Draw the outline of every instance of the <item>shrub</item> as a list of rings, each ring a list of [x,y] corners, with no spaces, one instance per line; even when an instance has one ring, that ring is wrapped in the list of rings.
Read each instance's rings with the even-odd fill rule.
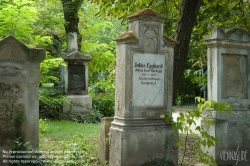
[[[48,87],[44,86],[40,87],[39,94],[39,113],[40,118],[45,119],[45,118],[50,119],[60,119],[60,118],[63,113],[62,106],[63,108],[63,103],[66,102],[66,98],[64,90],[64,84],[65,83],[61,82],[55,87],[54,86]]]
[[[90,87],[90,95],[92,98],[93,103],[93,107],[97,110],[104,116],[109,117],[114,115],[115,93],[115,86],[114,77],[113,75],[109,75],[107,76],[103,76],[103,78],[99,80],[94,84],[93,83]]]

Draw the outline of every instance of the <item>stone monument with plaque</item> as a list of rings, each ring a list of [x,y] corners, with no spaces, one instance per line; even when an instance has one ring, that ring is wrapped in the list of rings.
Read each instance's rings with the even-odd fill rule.
[[[171,163],[177,166],[178,150],[173,148],[173,144],[177,141],[177,136],[170,128],[170,124],[167,124],[159,117],[167,112],[172,117],[172,94],[173,72],[173,59],[174,47],[177,42],[171,38],[163,36],[163,24],[166,18],[151,9],[144,9],[133,14],[128,17],[129,25],[129,31],[121,35],[116,39],[117,45],[116,80],[115,115],[110,130],[110,149],[109,166],[125,166],[149,164],[152,159],[165,157]],[[163,148],[166,142],[168,142],[167,149]]]
[[[78,50],[77,40],[77,36],[76,33],[69,33],[67,37],[68,49],[64,52],[62,53],[62,57],[65,61],[67,65],[68,66],[64,67],[62,71],[63,79],[65,82],[65,88],[67,96],[68,102],[65,102],[63,106],[63,113],[66,114],[71,111],[75,113],[80,113],[87,114],[91,112],[92,108],[92,99],[88,94],[88,64],[91,59],[91,55],[84,55],[80,52]]]
[[[208,151],[215,159],[216,163],[219,165],[234,165],[249,166],[250,158],[250,103],[250,34],[243,29],[235,28],[227,31],[220,28],[215,28],[211,34],[205,38],[208,48],[207,57],[208,55],[208,100],[212,100],[218,102],[225,102],[230,104],[233,108],[233,112],[221,112],[214,110],[207,110],[204,115],[206,119],[211,119],[213,123],[211,126],[206,126],[206,131],[211,135],[219,139],[219,142],[215,144],[215,146],[208,149],[203,146],[203,151]]]

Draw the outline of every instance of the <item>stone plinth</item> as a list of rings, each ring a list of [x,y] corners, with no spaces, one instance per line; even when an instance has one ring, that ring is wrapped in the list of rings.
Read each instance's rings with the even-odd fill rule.
[[[88,64],[91,59],[91,55],[86,55],[86,56],[81,53],[76,49],[70,49],[70,51],[65,51],[67,52],[62,53],[62,57],[65,61],[67,64],[67,66],[63,68],[63,79],[65,82],[65,90],[67,94],[67,96],[68,102],[65,102],[63,106],[63,113],[65,114],[69,112],[70,111],[77,113],[81,113],[86,114],[90,113],[92,109],[92,99],[88,94]],[[72,46],[76,42],[70,42]]]
[[[173,50],[176,41],[167,37],[163,37],[163,27],[164,17],[150,9],[145,9],[135,13],[128,17],[129,21],[129,31],[119,36],[116,40],[117,44],[116,79],[115,116],[110,129],[110,155],[109,166],[122,166],[141,165],[151,161],[152,159],[165,157],[171,161],[174,165],[177,165],[178,151],[172,148],[177,136],[170,128],[170,124],[166,124],[163,119],[160,119],[160,115],[168,112],[171,117],[172,103],[173,62]],[[166,139],[170,142],[165,154],[164,144]]]
[[[98,153],[99,163],[103,165],[108,161],[109,161],[109,133],[111,125],[111,122],[115,119],[112,117],[105,117],[101,119],[101,129],[99,143],[98,149]]]
[[[15,147],[15,140],[20,136],[20,132],[24,133],[23,134],[24,142],[30,142],[33,147],[36,148],[39,146],[39,90],[40,68],[40,63],[45,57],[45,50],[41,49],[31,49],[27,47],[12,36],[9,36],[0,41],[0,125],[0,161],[2,166],[3,150],[10,150]],[[17,123],[19,119],[21,123]]]
[[[214,147],[208,150],[210,154],[214,157],[218,165],[223,165],[227,164],[236,165],[249,165],[250,157],[250,103],[250,78],[250,34],[242,29],[236,28],[226,31],[219,28],[215,28],[210,36],[205,38],[208,48],[208,99],[220,102],[228,102],[233,108],[233,113],[220,113],[215,110],[207,110],[205,116],[207,118],[213,120],[213,125],[206,127],[207,132],[220,140]],[[243,152],[247,151],[246,156],[237,159],[237,155],[239,158]],[[230,153],[234,154],[234,159],[230,158]],[[207,150],[207,148],[203,149]]]

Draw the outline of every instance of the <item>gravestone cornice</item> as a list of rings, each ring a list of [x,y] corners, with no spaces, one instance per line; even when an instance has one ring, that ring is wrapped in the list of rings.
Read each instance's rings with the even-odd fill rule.
[[[176,40],[165,35],[163,35],[164,44],[167,46],[170,45],[176,46],[174,45],[180,43]]]
[[[133,43],[139,43],[139,38],[131,31],[127,31],[129,32],[126,32],[120,35],[120,36],[115,39],[116,42],[119,43],[124,43],[128,44]]]
[[[12,36],[7,36],[0,41],[0,60],[5,60],[18,61],[26,61],[30,62],[39,63],[43,60],[45,59],[45,57],[46,53],[44,49],[38,48],[29,48],[25,45]]]
[[[64,51],[61,55],[61,56],[65,61],[76,60],[80,61],[87,62],[91,61],[92,58],[91,55],[87,54],[88,55],[83,55],[82,53],[77,50],[69,53],[65,52]]]
[[[215,39],[219,41],[226,40],[233,42],[233,41],[242,42],[250,42],[250,34],[245,30],[240,28],[236,28],[224,30],[222,28],[218,27],[217,27],[213,29],[212,33],[204,38],[206,42],[209,42],[215,40]]]
[[[166,19],[167,18],[162,15],[156,12],[149,8],[147,8],[142,10],[141,10],[134,13],[129,16],[128,17],[128,21],[131,22],[129,21],[142,20],[146,20],[158,22],[163,22],[161,23],[165,22]]]

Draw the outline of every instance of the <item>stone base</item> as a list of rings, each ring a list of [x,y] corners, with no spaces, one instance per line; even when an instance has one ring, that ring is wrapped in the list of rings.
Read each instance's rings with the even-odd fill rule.
[[[111,122],[115,119],[112,117],[105,117],[101,119],[101,127],[99,143],[98,152],[99,163],[102,165],[104,165],[107,160],[108,162],[109,158],[109,133],[111,125]]]
[[[110,151],[109,166],[131,166],[135,165],[137,166],[142,165],[148,163],[154,159],[164,157],[172,163],[177,166],[178,160],[178,150],[173,149],[173,146],[177,139],[177,135],[170,129],[170,125],[167,125],[163,122],[158,120],[154,120],[130,119],[125,121],[120,119],[120,120],[116,118],[112,123],[110,130]],[[167,139],[168,143],[168,148],[166,149],[163,147]]]
[[[219,139],[219,142],[215,146],[210,148],[202,147],[203,151],[208,151],[210,155],[214,157],[216,162],[219,166],[222,165],[233,165],[250,166],[250,111],[234,111],[230,113],[226,112],[221,113],[217,111],[206,110],[205,114],[205,118],[212,120],[213,123],[210,127],[203,122],[201,123],[205,126],[207,133]]]
[[[89,114],[91,112],[92,108],[92,98],[90,96],[86,95],[68,95],[67,98],[68,102],[65,102],[63,105],[63,112],[64,114],[68,114],[71,111],[75,113]]]

